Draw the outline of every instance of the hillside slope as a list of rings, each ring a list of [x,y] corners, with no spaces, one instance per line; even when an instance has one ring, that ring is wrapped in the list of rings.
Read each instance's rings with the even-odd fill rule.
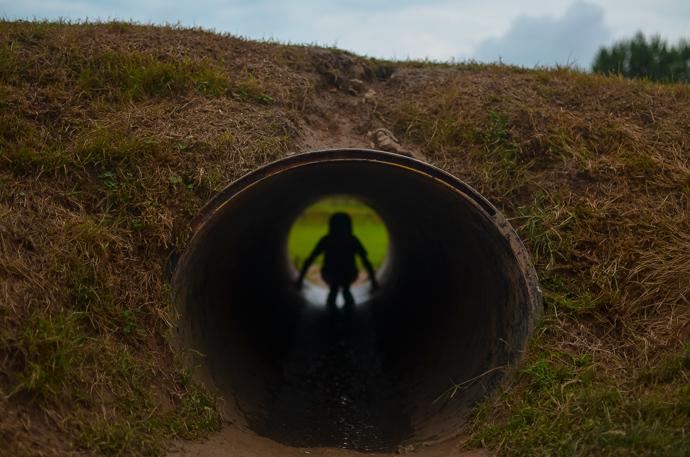
[[[584,74],[566,69],[527,70],[503,65],[395,63],[357,57],[338,50],[253,42],[203,31],[116,23],[76,25],[1,21],[0,34],[0,447],[13,455],[160,455],[174,437],[194,439],[222,426],[214,397],[193,381],[167,343],[174,317],[162,271],[168,254],[185,245],[188,221],[218,190],[258,166],[290,154],[324,148],[359,147],[403,150],[460,177],[504,212],[534,255],[545,295],[545,315],[521,366],[514,369],[512,390],[494,394],[476,410],[467,428],[468,446],[486,446],[506,455],[687,455],[690,406],[690,280],[690,87]]]

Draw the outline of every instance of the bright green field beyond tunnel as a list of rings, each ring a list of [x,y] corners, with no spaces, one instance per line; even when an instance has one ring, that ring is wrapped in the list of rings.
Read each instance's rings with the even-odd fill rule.
[[[335,196],[323,199],[306,209],[297,219],[291,230],[288,247],[290,255],[296,267],[301,268],[302,264],[322,237],[328,233],[328,221],[331,215],[336,212],[345,212],[351,216],[353,224],[353,232],[359,239],[366,249],[369,259],[376,270],[381,266],[385,257],[388,245],[388,236],[385,226],[376,212],[369,207],[354,198],[346,196]],[[320,266],[323,260],[322,254],[313,264]],[[361,271],[362,267],[358,257],[358,266]]]

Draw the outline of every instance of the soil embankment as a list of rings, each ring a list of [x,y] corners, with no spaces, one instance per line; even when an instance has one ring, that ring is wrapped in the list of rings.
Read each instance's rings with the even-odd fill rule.
[[[162,272],[169,253],[186,246],[190,221],[210,198],[238,178],[271,161],[309,150],[344,147],[380,148],[418,157],[468,182],[505,214],[531,251],[544,289],[546,313],[521,365],[509,374],[513,388],[478,405],[464,431],[469,446],[499,448],[501,453],[564,455],[686,453],[690,324],[687,266],[690,262],[690,90],[687,84],[663,85],[561,69],[521,69],[502,65],[394,63],[358,57],[338,50],[259,43],[201,31],[114,23],[74,25],[1,21],[0,26],[0,279],[0,448],[12,455],[162,455],[175,437],[194,441],[225,425],[226,434],[211,439],[211,449],[236,449],[239,456],[276,448],[275,442],[246,434],[223,422],[220,406],[179,361],[185,355],[172,350],[170,340],[176,317]],[[198,444],[184,444],[185,453],[212,455]],[[459,440],[441,444],[459,452]]]

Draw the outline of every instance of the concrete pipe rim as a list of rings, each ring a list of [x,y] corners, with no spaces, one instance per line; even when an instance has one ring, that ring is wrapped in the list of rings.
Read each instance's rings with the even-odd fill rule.
[[[262,316],[245,317],[253,312],[245,298],[236,300],[240,305],[224,306],[234,300],[232,294],[216,284],[220,281],[214,270],[223,270],[223,278],[233,276],[229,273],[242,270],[236,265],[226,266],[227,260],[219,260],[217,250],[203,244],[223,245],[226,251],[239,252],[243,249],[242,243],[224,240],[223,235],[237,229],[230,219],[246,221],[252,217],[251,205],[258,201],[270,211],[280,207],[270,201],[270,192],[292,192],[303,207],[310,188],[300,182],[306,178],[312,179],[316,190],[323,192],[328,189],[331,181],[339,179],[347,183],[342,174],[347,173],[365,180],[365,184],[342,184],[351,189],[354,196],[356,191],[376,200],[378,191],[388,192],[378,204],[391,206],[383,215],[392,217],[398,234],[404,237],[404,230],[399,222],[405,216],[403,203],[391,203],[395,192],[367,180],[374,181],[379,174],[393,184],[402,178],[407,186],[427,193],[430,199],[438,195],[445,200],[432,210],[435,222],[443,221],[446,209],[456,227],[462,228],[463,218],[455,213],[461,213],[479,228],[464,228],[475,237],[487,237],[485,246],[473,247],[475,257],[482,257],[484,250],[491,261],[496,253],[502,259],[498,266],[510,271],[511,279],[505,283],[518,284],[519,292],[511,291],[511,309],[503,309],[500,304],[492,304],[491,311],[481,311],[481,321],[502,328],[510,326],[504,322],[497,324],[491,320],[514,319],[521,328],[519,337],[507,340],[515,343],[510,349],[487,349],[487,360],[498,357],[505,363],[512,364],[520,357],[542,311],[542,298],[536,271],[529,253],[514,230],[503,215],[479,193],[458,178],[432,165],[401,155],[365,149],[333,149],[298,154],[269,163],[245,175],[232,183],[210,200],[190,222],[191,235],[187,246],[172,276],[173,287],[178,289],[173,300],[182,318],[176,330],[175,345],[180,349],[189,345],[201,352],[206,351],[211,354],[201,369],[200,379],[209,387],[222,395],[233,396],[237,411],[231,411],[232,420],[242,428],[247,428],[265,437],[293,446],[333,446],[331,441],[311,440],[293,436],[283,437],[276,422],[269,417],[271,408],[263,403],[276,402],[274,393],[252,391],[258,384],[265,383],[267,390],[281,390],[279,378],[290,370],[278,363],[263,362],[261,355],[243,353],[235,346],[248,344],[239,335],[237,341],[221,341],[229,331],[222,331],[213,328],[214,322],[227,322],[231,327],[233,320],[251,323],[248,328],[260,328]],[[373,311],[348,330],[332,327],[344,332],[344,339],[354,327],[359,337],[364,327],[380,341],[394,341],[381,351],[383,361],[378,369],[386,371],[388,377],[404,379],[390,388],[397,391],[415,387],[425,376],[424,371],[409,373],[410,381],[405,378],[405,368],[399,368],[401,356],[389,353],[402,337],[381,323],[386,319],[375,316],[380,302],[372,301],[363,304],[363,314],[370,307]],[[411,416],[408,427],[411,432],[394,436],[388,441],[400,443],[427,441],[452,436],[451,430],[464,421],[465,417],[440,420],[443,426],[436,426],[431,418],[439,408],[430,408],[426,399],[438,394],[418,393],[413,394],[417,400],[410,400],[400,409]],[[420,360],[435,359],[427,363],[434,366],[434,375],[452,360],[451,354],[439,356],[433,351],[454,337],[447,329],[442,337],[433,336],[436,340],[430,343],[420,340],[423,346],[428,344],[430,356],[419,356]],[[238,367],[255,377],[251,381],[218,373],[229,370],[219,365],[225,363],[215,353],[217,347],[236,352],[233,359]],[[420,250],[398,247],[403,259],[420,255]],[[499,334],[488,333],[475,338],[475,344],[482,339],[501,339]],[[349,447],[350,449],[382,452],[385,448]],[[502,375],[492,375],[488,383],[494,386],[502,379]],[[403,307],[411,317],[417,311],[412,303]],[[447,410],[453,406],[440,406],[443,416],[451,417],[454,413]],[[479,399],[468,397],[462,414],[467,415],[467,407]],[[486,259],[482,272],[492,275],[490,261]],[[245,225],[242,235],[251,237],[251,225]],[[468,310],[465,317],[475,315],[476,310],[463,304]],[[421,226],[420,233],[426,234],[434,227]],[[446,304],[433,309],[450,313]],[[471,292],[470,297],[477,297],[490,292]],[[457,270],[472,273],[468,264]],[[295,218],[294,210],[291,216],[281,213],[283,219]],[[453,301],[438,293],[439,301]],[[452,237],[452,229],[446,229],[445,238]],[[395,292],[387,292],[391,300],[395,297],[400,301]],[[424,329],[424,334],[433,335],[433,328]],[[461,347],[461,343],[453,342],[449,347]],[[307,337],[295,330],[299,336],[296,341]],[[272,301],[281,295],[267,295]],[[312,178],[320,173],[325,173],[323,178]],[[461,246],[456,249],[460,252],[469,246]],[[264,225],[270,218],[263,214]],[[457,294],[457,286],[448,293]],[[236,333],[242,333],[243,329],[233,328]],[[272,287],[286,287],[275,282]],[[400,245],[409,246],[410,239]],[[473,370],[475,374],[480,368],[478,364]],[[235,306],[237,311],[225,311]],[[272,354],[269,347],[264,354]],[[243,287],[238,282],[234,289]],[[404,326],[410,323],[402,318]],[[423,208],[424,201],[416,206]],[[413,401],[424,402],[421,406]],[[257,414],[246,412],[253,409]],[[450,285],[452,278],[445,280]],[[205,267],[209,263],[216,267]],[[507,319],[503,314],[511,314]]]

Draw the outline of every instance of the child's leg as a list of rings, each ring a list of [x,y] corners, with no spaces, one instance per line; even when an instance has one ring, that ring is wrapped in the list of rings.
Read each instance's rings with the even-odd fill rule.
[[[350,307],[354,306],[354,298],[350,290],[349,284],[345,286],[343,286],[343,288],[342,292],[346,307]]]
[[[328,308],[334,308],[336,305],[336,301],[339,287],[336,285],[331,285],[326,304]]]
[[[335,308],[339,287],[338,283],[335,277],[322,267],[321,272],[322,279],[328,284],[330,288],[326,303],[328,308]]]

